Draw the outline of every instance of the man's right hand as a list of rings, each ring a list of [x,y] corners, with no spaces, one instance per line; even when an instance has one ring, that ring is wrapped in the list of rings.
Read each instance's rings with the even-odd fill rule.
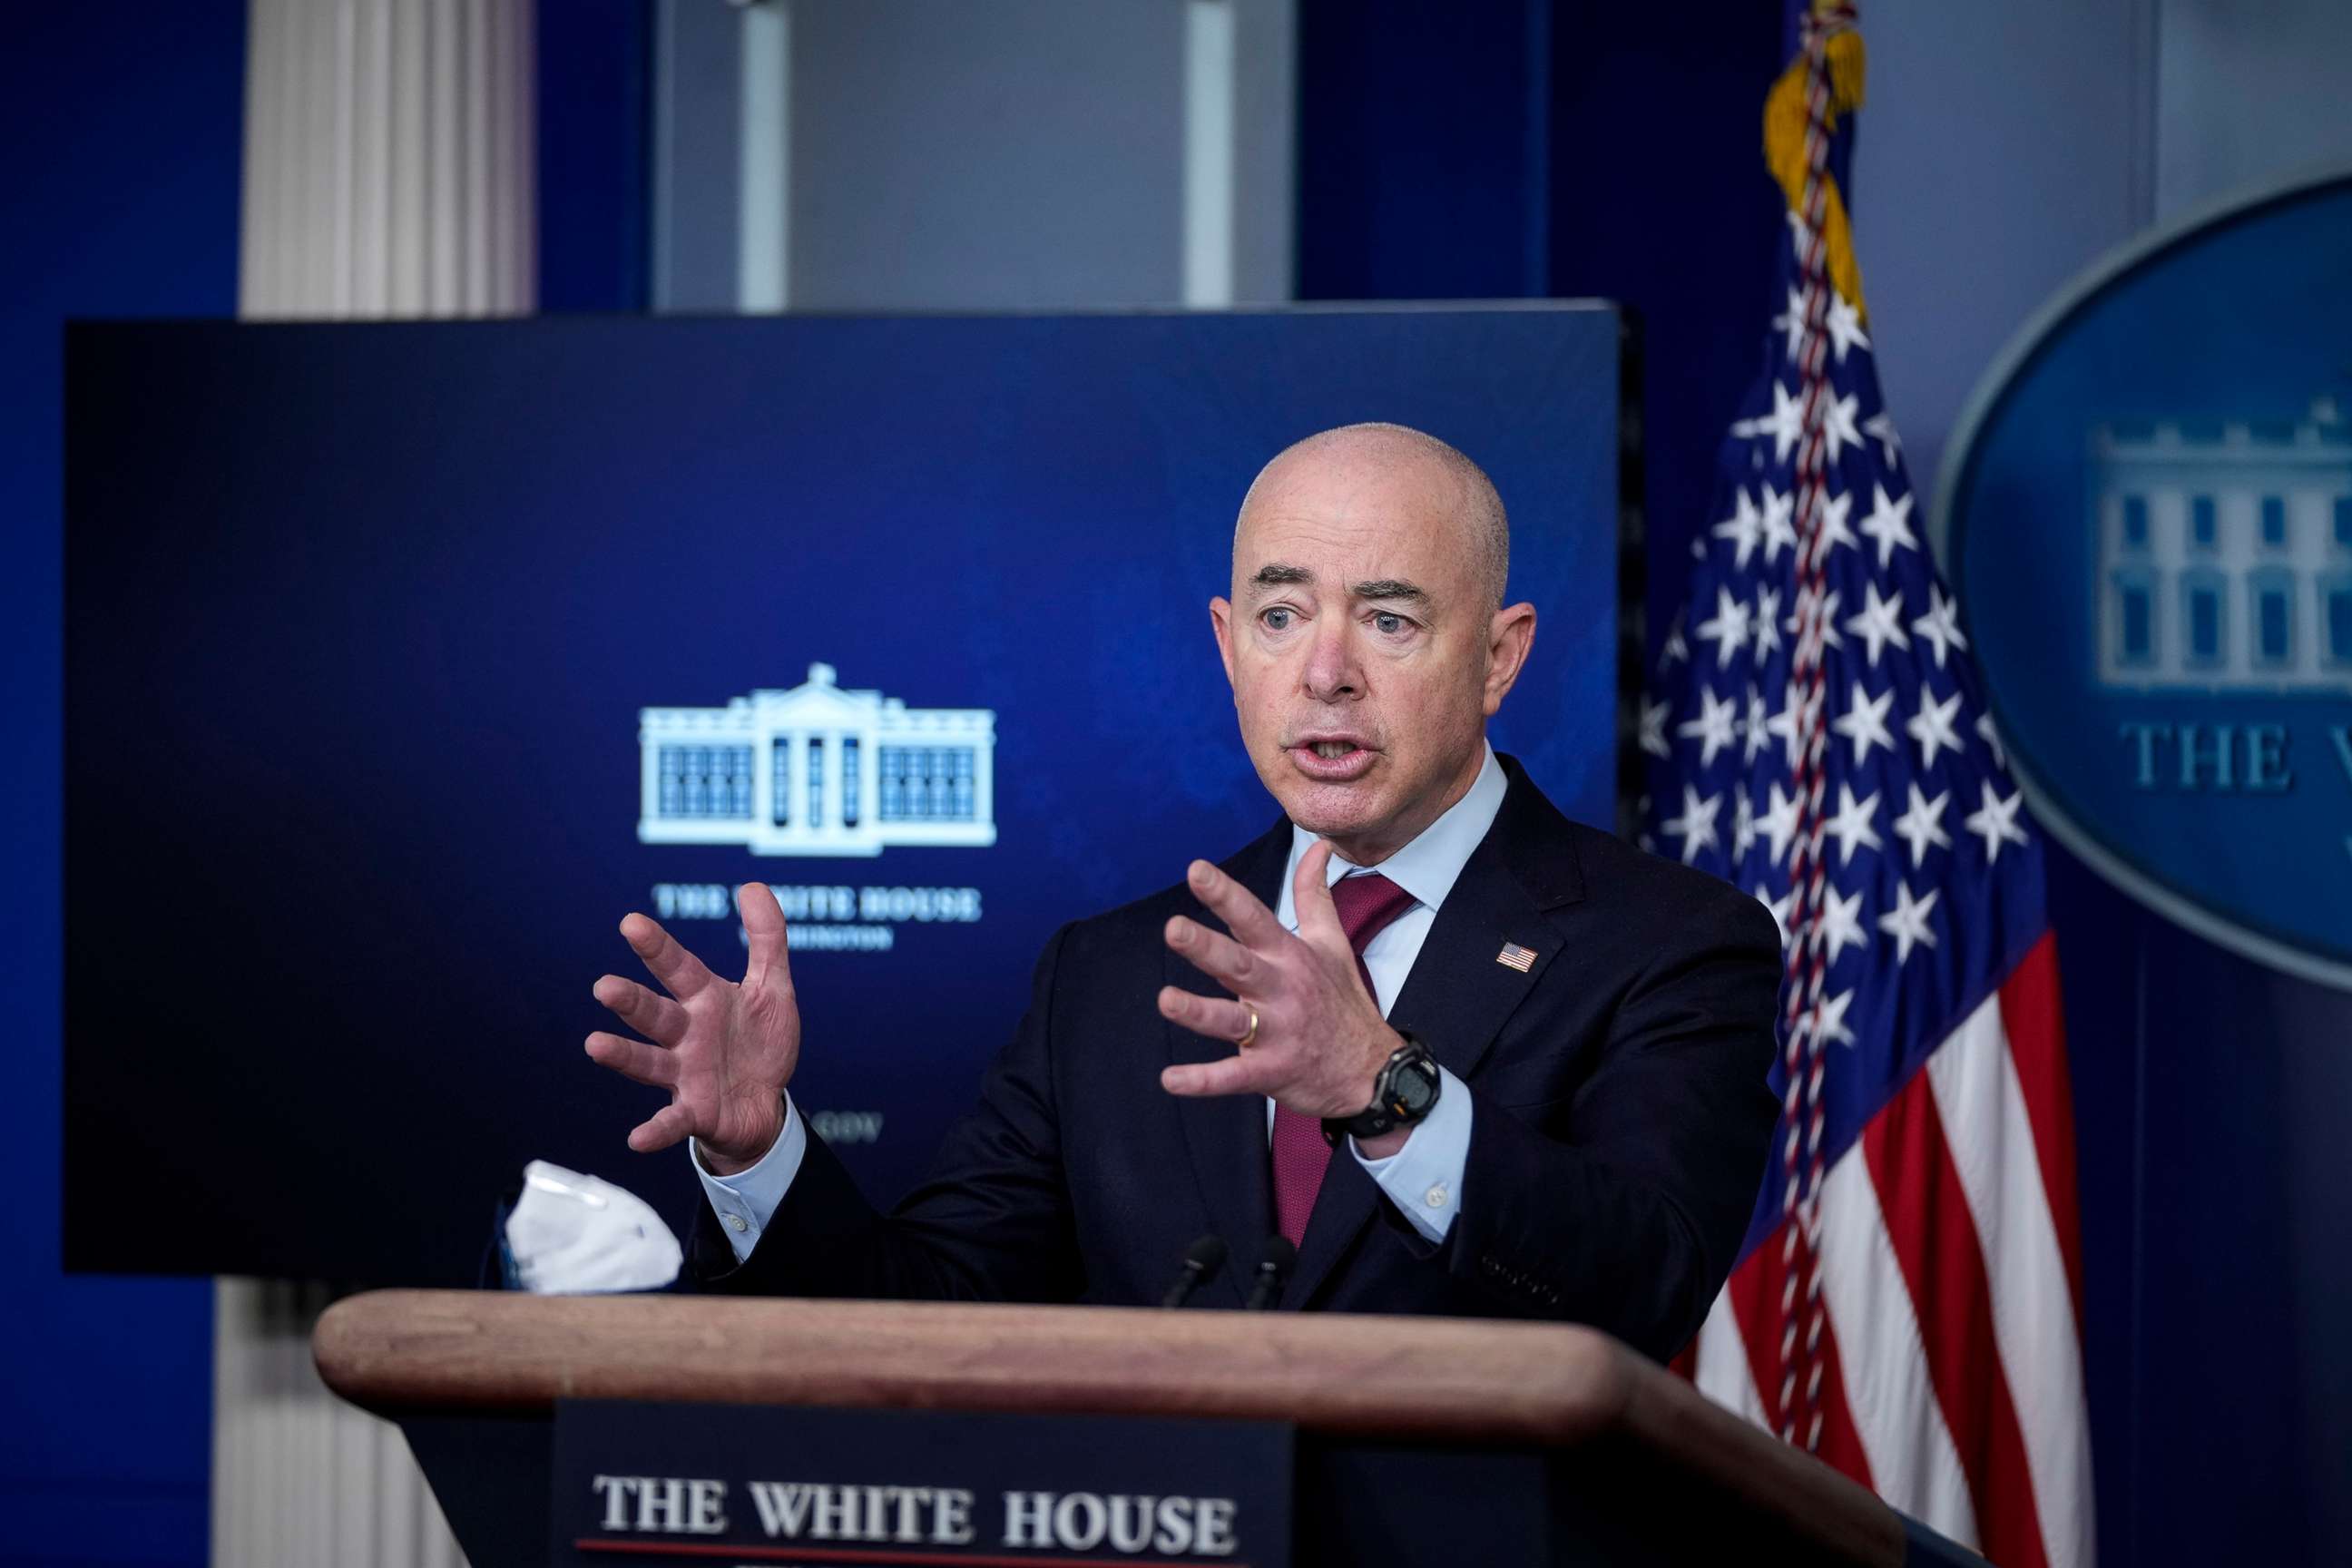
[[[750,948],[747,970],[740,985],[718,977],[653,920],[633,912],[620,923],[623,936],[668,995],[610,973],[595,982],[593,996],[652,1044],[601,1030],[587,1037],[586,1052],[592,1059],[642,1084],[670,1090],[672,1102],[630,1131],[628,1146],[643,1153],[665,1149],[691,1135],[713,1175],[730,1175],[759,1161],[774,1142],[782,1129],[782,1094],[797,1065],[801,1028],[791,976],[784,917],[771,890],[761,882],[740,887],[736,899]]]

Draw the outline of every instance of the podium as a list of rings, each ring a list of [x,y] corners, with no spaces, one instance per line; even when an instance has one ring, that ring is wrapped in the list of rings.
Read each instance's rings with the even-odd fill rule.
[[[312,1347],[325,1382],[342,1397],[400,1424],[474,1568],[547,1564],[559,1546],[550,1499],[559,1402],[647,1402],[646,1407],[760,1407],[780,1423],[840,1411],[892,1412],[902,1425],[995,1415],[1117,1427],[1121,1421],[1263,1424],[1286,1434],[1290,1560],[1302,1564],[1793,1562],[1885,1565],[1917,1560],[1923,1533],[1863,1488],[1711,1404],[1685,1383],[1601,1332],[1575,1326],[1352,1315],[716,1298],[678,1295],[548,1297],[488,1292],[383,1290],[345,1299],[321,1317]],[[653,1561],[954,1562],[959,1552],[751,1551],[645,1541],[607,1547]]]

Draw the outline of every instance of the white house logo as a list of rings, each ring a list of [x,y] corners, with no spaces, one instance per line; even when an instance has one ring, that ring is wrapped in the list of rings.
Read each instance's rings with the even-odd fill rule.
[[[646,844],[732,845],[763,856],[870,857],[898,847],[988,847],[993,845],[993,711],[978,709],[913,710],[876,691],[841,689],[832,666],[817,663],[804,684],[789,689],[758,689],[718,708],[648,708],[640,710],[642,805],[637,837]]]
[[[2100,594],[2099,679],[2111,689],[2343,689],[2352,682],[2352,430],[2333,400],[2322,397],[2300,422],[2107,425],[2093,434]]]
[[[2343,236],[2352,233],[2352,169],[2201,214],[2105,260],[2048,306],[2004,354],[1955,434],[1937,527],[2007,755],[2042,826],[2092,869],[2185,929],[2279,970],[2352,991],[2352,900],[2344,893],[2352,845],[2352,289],[2345,287]]]

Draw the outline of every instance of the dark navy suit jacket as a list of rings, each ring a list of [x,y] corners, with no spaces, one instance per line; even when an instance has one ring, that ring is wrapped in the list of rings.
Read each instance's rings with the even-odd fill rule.
[[[1778,1104],[1767,1087],[1780,949],[1769,913],[1736,888],[1566,820],[1507,757],[1507,792],[1496,820],[1443,904],[1390,1014],[1469,1088],[1475,1116],[1454,1222],[1442,1246],[1420,1237],[1344,1150],[1332,1158],[1281,1305],[1297,1309],[1553,1319],[1591,1323],[1663,1360],[1693,1335],[1730,1268],[1760,1181]],[[1165,921],[1178,912],[1222,928],[1182,885],[1059,931],[1040,957],[1027,1016],[985,1075],[978,1106],[946,1138],[931,1176],[887,1215],[872,1208],[813,1129],[801,1170],[751,1256],[739,1263],[706,1204],[687,1248],[690,1289],[822,1296],[1156,1304],[1191,1240],[1212,1230],[1229,1240],[1234,1261],[1195,1303],[1238,1308],[1272,1220],[1267,1128],[1262,1098],[1176,1099],[1159,1087],[1161,1068],[1231,1052],[1162,1020],[1154,999],[1163,983],[1221,996],[1222,989],[1164,946]],[[1226,870],[1272,909],[1292,841],[1286,820],[1223,863]],[[1496,961],[1507,942],[1537,955],[1526,973]]]

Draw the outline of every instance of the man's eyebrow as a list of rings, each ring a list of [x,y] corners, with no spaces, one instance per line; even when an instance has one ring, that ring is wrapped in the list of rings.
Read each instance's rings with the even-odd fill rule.
[[[1378,579],[1357,583],[1350,591],[1353,597],[1365,600],[1398,600],[1418,605],[1426,605],[1432,596],[1423,589],[1411,582],[1396,579]]]
[[[1297,584],[1311,584],[1315,580],[1312,572],[1303,567],[1282,563],[1271,563],[1260,568],[1250,580],[1252,586],[1261,590]]]

